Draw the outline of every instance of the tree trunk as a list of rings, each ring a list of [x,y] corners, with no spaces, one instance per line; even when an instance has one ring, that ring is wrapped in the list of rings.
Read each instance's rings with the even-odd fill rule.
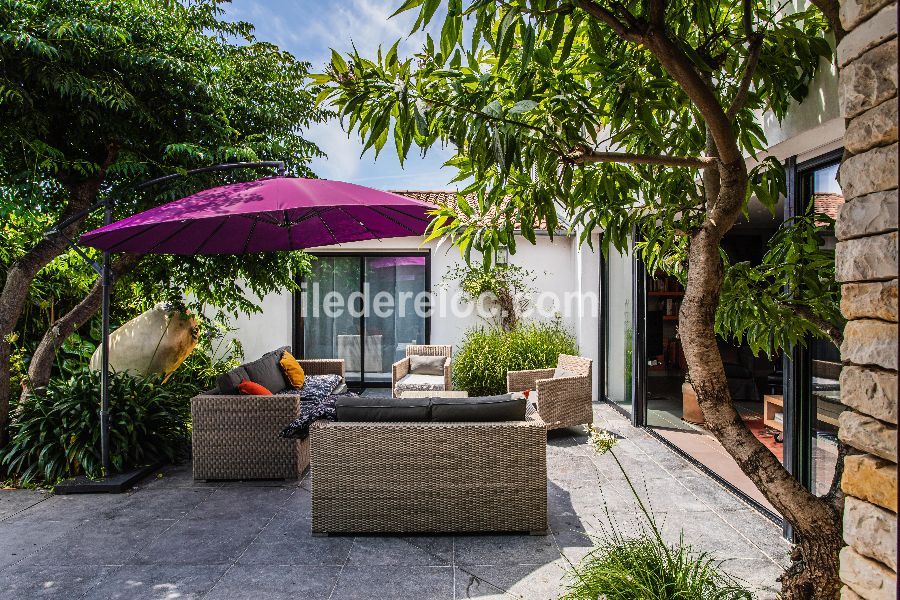
[[[4,287],[0,295],[0,447],[4,446],[7,440],[11,375],[11,338],[20,317],[32,282],[37,273],[55,258],[66,252],[66,243],[61,234],[44,238],[24,255],[12,263],[7,273]],[[95,201],[101,184],[105,175],[105,169],[114,159],[115,151],[111,148],[107,161],[97,177],[69,185],[70,201],[60,216],[61,221],[91,206]],[[70,237],[74,236],[83,220],[79,220],[67,227],[65,233]]]
[[[102,282],[99,278],[82,301],[66,314],[55,321],[43,336],[30,361],[28,371],[28,385],[31,390],[45,387],[49,382],[57,351],[72,334],[100,310],[102,299]],[[140,255],[126,254],[113,262],[111,268],[113,279],[113,286],[120,277],[134,268],[140,260]],[[24,389],[22,393],[24,399],[28,392]]]
[[[841,541],[840,515],[831,504],[809,492],[788,472],[775,456],[749,430],[733,406],[714,329],[715,315],[723,279],[719,243],[738,217],[746,191],[747,175],[745,164],[732,163],[721,167],[722,186],[715,206],[701,229],[692,236],[689,252],[688,282],[679,320],[682,342],[692,384],[696,392],[708,428],[775,508],[791,523],[799,538],[794,562],[782,579],[784,597],[794,599],[817,599],[836,598],[840,587],[836,568]]]

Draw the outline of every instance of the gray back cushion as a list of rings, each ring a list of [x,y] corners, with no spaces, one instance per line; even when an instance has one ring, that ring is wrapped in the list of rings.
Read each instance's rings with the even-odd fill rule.
[[[526,409],[526,399],[522,397],[513,398],[512,394],[502,394],[504,395],[463,398],[431,398],[431,420],[441,422],[521,421],[525,419]]]
[[[228,395],[240,394],[236,386],[244,379],[250,379],[245,368],[241,365],[221,375],[217,379],[217,388],[219,394]]]
[[[445,356],[423,356],[413,355],[409,357],[410,359],[410,372],[414,374],[425,375],[443,375],[443,367],[446,360]]]
[[[275,351],[267,353],[255,361],[244,365],[251,381],[262,385],[274,394],[279,392],[287,387],[288,383],[282,372],[279,362],[284,352],[288,348],[284,347]]]
[[[337,421],[358,421],[362,422],[375,421],[428,421],[430,413],[430,398],[393,398],[350,396],[343,396],[336,399],[335,404]]]
[[[230,395],[239,394],[237,386],[242,380],[246,379],[264,386],[270,391],[275,394],[287,387],[288,383],[281,370],[279,362],[284,352],[290,350],[289,345],[265,354],[259,359],[250,363],[246,363],[220,376],[217,380],[218,389],[220,394]]]

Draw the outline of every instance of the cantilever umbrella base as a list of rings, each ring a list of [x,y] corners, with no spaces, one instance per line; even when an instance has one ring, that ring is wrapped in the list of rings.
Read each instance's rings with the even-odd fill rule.
[[[159,464],[152,464],[126,472],[113,474],[99,479],[91,479],[82,475],[59,483],[54,486],[54,494],[101,493],[122,493],[128,491],[137,483],[148,476],[159,468]]]

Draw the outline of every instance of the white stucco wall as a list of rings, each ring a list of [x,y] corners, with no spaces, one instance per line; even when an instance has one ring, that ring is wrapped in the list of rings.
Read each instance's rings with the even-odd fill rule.
[[[551,241],[548,236],[538,236],[536,246],[520,239],[516,254],[509,256],[509,262],[530,270],[534,276],[533,287],[539,292],[536,301],[552,311],[555,306],[566,326],[576,335],[582,354],[595,360],[594,376],[596,382],[598,347],[599,310],[592,305],[599,302],[600,258],[598,252],[585,247],[579,249],[573,237],[557,236]],[[435,312],[431,320],[431,343],[460,345],[467,329],[485,322],[474,315],[462,316],[466,307],[458,302],[456,282],[445,282],[443,278],[453,267],[464,262],[458,250],[448,244],[429,243],[423,246],[420,238],[410,237],[390,240],[359,242],[317,249],[330,252],[387,252],[431,250],[431,284],[436,304],[445,303],[445,310]],[[242,342],[247,361],[281,345],[291,345],[293,322],[293,299],[291,293],[269,294],[262,301],[262,312],[254,315],[242,315],[232,321],[233,335]],[[545,291],[552,292],[560,301],[556,305],[550,296],[539,294]],[[580,304],[573,299],[587,296],[590,300]]]

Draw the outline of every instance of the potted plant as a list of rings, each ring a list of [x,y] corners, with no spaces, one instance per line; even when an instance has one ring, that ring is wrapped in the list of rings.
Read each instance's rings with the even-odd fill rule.
[[[703,425],[705,421],[697,400],[697,396],[690,380],[690,375],[686,373],[685,379],[682,385],[682,393],[683,411],[682,420],[695,425]]]

